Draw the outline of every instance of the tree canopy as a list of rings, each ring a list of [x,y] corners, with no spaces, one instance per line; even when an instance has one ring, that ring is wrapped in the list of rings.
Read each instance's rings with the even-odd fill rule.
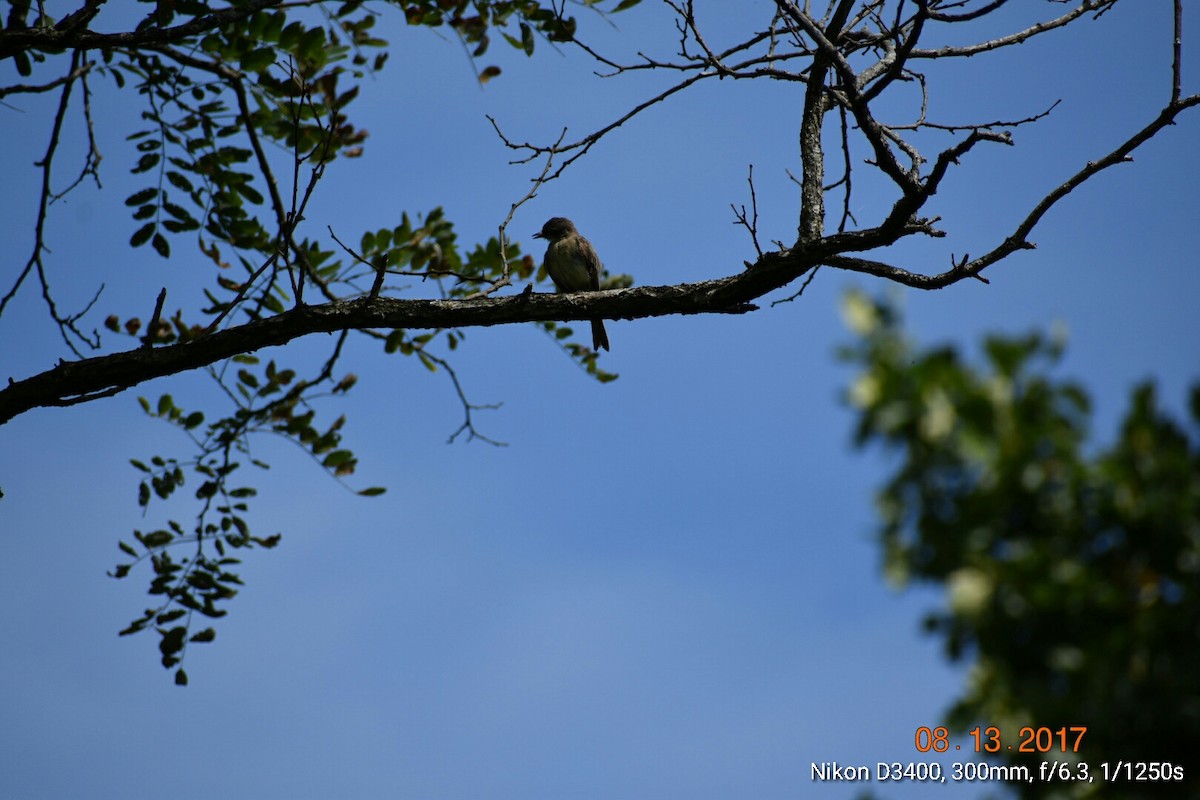
[[[901,460],[878,496],[886,574],[898,585],[928,582],[945,587],[947,606],[926,616],[925,629],[942,641],[947,658],[972,664],[967,689],[949,712],[947,723],[960,733],[977,726],[997,728],[999,741],[1018,742],[1020,728],[1087,728],[1076,752],[1074,734],[1065,762],[1085,762],[1096,775],[1067,792],[1055,782],[1017,783],[1020,797],[1160,797],[1180,781],[1101,775],[1101,763],[1165,764],[1191,771],[1200,730],[1200,594],[1200,382],[1191,386],[1188,421],[1175,420],[1160,407],[1152,381],[1135,387],[1122,423],[1109,444],[1090,441],[1090,395],[1081,384],[1052,376],[1065,342],[1040,334],[987,337],[978,368],[953,346],[918,348],[908,339],[896,307],[851,294],[846,314],[860,339],[843,355],[862,369],[847,396],[858,412],[857,443],[897,450]],[[1036,769],[1047,755],[996,749],[995,757]]]

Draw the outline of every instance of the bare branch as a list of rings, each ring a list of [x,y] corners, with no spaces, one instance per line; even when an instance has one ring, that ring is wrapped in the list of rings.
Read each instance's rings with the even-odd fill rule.
[[[45,84],[30,86],[31,85],[16,84],[8,86],[0,87],[0,99],[10,94],[27,93],[42,93],[50,91],[64,84],[83,76],[95,66],[95,62],[89,62],[83,64],[78,68],[64,75]]]
[[[1182,79],[1182,0],[1174,0],[1173,11],[1172,83],[1171,104],[1179,103],[1181,97]]]
[[[740,209],[732,204],[730,208],[734,211],[735,223],[744,226],[750,234],[758,257],[762,258],[763,252],[759,242],[757,226],[758,216],[757,200],[753,180],[753,165],[751,164],[748,170],[748,182],[751,198],[751,213],[749,218],[744,204]]]
[[[1200,105],[1200,94],[1172,101],[1153,121],[1105,156],[1095,161],[1090,161],[1074,175],[1040,201],[1016,229],[1010,239],[1025,242],[1028,235],[1046,213],[1058,202],[1083,183],[1105,169],[1131,160],[1131,153],[1166,127],[1173,125],[1176,117],[1185,109]]]
[[[469,296],[465,299],[487,296],[506,286],[511,285],[510,275],[511,269],[508,254],[508,244],[507,229],[518,208],[537,196],[537,191],[553,177],[547,177],[553,164],[553,160],[566,134],[565,127],[558,139],[546,154],[545,163],[541,172],[532,182],[532,186],[522,198],[511,205],[509,212],[498,228],[498,237],[502,267],[502,277],[490,282],[489,286]],[[492,118],[488,117],[495,128],[496,124]]]
[[[63,195],[53,193],[51,182],[52,169],[75,80],[83,80],[86,70],[81,70],[83,51],[74,51],[66,77],[62,85],[60,97],[45,155],[35,164],[42,169],[42,179],[32,252],[24,267],[9,290],[0,300],[0,316],[31,273],[37,274],[46,306],[68,348],[78,357],[83,357],[75,343],[78,342],[96,350],[100,346],[99,335],[94,332],[91,337],[79,330],[76,323],[98,298],[99,292],[82,312],[72,315],[62,315],[54,299],[42,256],[46,250],[45,231],[49,205]],[[94,152],[94,141],[80,179],[95,167],[91,157]]]
[[[1079,6],[1067,13],[1055,19],[1035,24],[1021,31],[987,41],[967,46],[948,46],[932,50],[912,49],[908,58],[919,59],[932,59],[956,57],[967,57],[1002,48],[1023,43],[1040,34],[1063,27],[1077,18],[1094,11],[1099,15],[1114,5],[1117,0],[1082,0]]]

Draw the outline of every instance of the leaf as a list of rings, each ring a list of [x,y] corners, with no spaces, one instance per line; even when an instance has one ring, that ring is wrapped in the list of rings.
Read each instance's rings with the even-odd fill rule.
[[[213,589],[216,584],[214,579],[209,573],[203,572],[194,572],[187,576],[187,580],[188,584],[197,589],[203,591],[207,591]]]
[[[386,492],[386,487],[370,487],[357,492],[361,496],[365,496],[370,497],[382,495]]]
[[[150,240],[156,229],[156,223],[150,222],[144,225],[135,232],[130,240],[130,247],[138,247],[143,245]]]
[[[164,258],[169,258],[170,252],[169,245],[165,237],[159,232],[154,235],[152,239],[152,246],[158,254]]]
[[[241,183],[236,186],[238,192],[250,202],[256,204],[261,204],[264,199],[262,195],[248,183]]]
[[[335,467],[340,466],[353,459],[353,452],[348,450],[337,450],[327,455],[322,462],[325,467]]]
[[[187,209],[168,201],[163,201],[163,208],[171,215],[177,219],[184,222],[190,222],[195,220]]]
[[[248,72],[260,72],[271,66],[275,60],[275,54],[273,49],[269,48],[259,48],[243,55],[240,61],[241,68]]]
[[[191,636],[189,641],[194,642],[198,642],[205,643],[215,641],[215,631],[213,628],[209,627]]]
[[[130,171],[135,174],[148,171],[158,164],[162,156],[158,153],[147,153],[140,158],[137,165]]]
[[[159,648],[164,657],[164,661],[175,653],[179,652],[183,649],[184,640],[187,630],[185,626],[177,626],[169,630],[161,631],[161,639],[159,644]],[[176,658],[172,663],[178,663]]]
[[[152,549],[164,546],[170,543],[175,537],[169,532],[164,530],[160,530],[144,535],[139,538],[148,549]]]
[[[175,674],[174,681],[176,685],[183,686],[188,685],[188,677],[183,668],[179,668]]]
[[[520,25],[521,37],[521,46],[527,56],[532,56],[534,49],[534,39],[531,27],[523,21]]]
[[[159,190],[154,187],[148,187],[131,195],[125,200],[125,204],[131,207],[145,204],[157,197]]]
[[[194,192],[194,186],[185,176],[178,172],[174,171],[167,171],[166,174],[168,181],[177,188],[189,193]]]

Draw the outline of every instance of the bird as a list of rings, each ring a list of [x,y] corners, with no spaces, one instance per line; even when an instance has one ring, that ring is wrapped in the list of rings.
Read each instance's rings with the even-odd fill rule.
[[[571,220],[564,217],[553,217],[544,224],[540,232],[532,236],[548,241],[544,264],[547,272],[560,292],[598,291],[600,287],[599,281],[603,266],[595,250],[589,241],[579,233]],[[592,320],[591,325],[594,351],[610,349],[607,334],[602,320]]]

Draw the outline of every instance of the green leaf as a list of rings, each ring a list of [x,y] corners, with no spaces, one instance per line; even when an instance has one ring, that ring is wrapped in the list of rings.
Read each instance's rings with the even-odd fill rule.
[[[289,50],[293,49],[304,33],[305,29],[301,23],[297,22],[292,22],[285,27],[281,32],[278,39],[281,49]]]
[[[175,538],[172,534],[165,530],[158,530],[140,537],[142,542],[148,549],[152,549],[162,547],[170,543]]]
[[[270,67],[275,62],[275,51],[271,48],[259,48],[243,55],[239,62],[242,69],[248,72],[260,72]]]
[[[168,258],[170,254],[169,245],[165,237],[161,232],[155,234],[152,238],[152,246],[159,255],[165,258]]]
[[[200,226],[196,221],[181,222],[174,220],[164,220],[161,225],[168,231],[172,233],[180,233],[192,230],[198,230]]]
[[[205,591],[211,590],[215,587],[216,583],[212,575],[205,572],[193,572],[187,576],[187,583],[198,590]]]
[[[382,495],[386,492],[386,487],[369,487],[358,492],[358,495],[370,497]]]
[[[125,201],[126,206],[137,206],[145,204],[157,197],[159,190],[154,187],[148,187],[129,196]]]
[[[302,35],[296,54],[305,61],[320,63],[324,62],[325,33],[323,28],[314,27]]]
[[[167,171],[166,176],[169,182],[174,186],[190,194],[194,191],[194,186],[185,176],[178,172],[174,171]]]
[[[264,199],[262,195],[248,183],[239,183],[236,188],[238,192],[250,202],[256,204],[261,204]]]
[[[215,641],[215,630],[210,627],[196,633],[190,637],[189,641],[193,642],[204,643]]]
[[[144,225],[133,234],[130,240],[130,247],[138,247],[143,245],[150,240],[156,229],[156,223],[150,222]]]
[[[194,221],[194,218],[188,210],[176,204],[164,200],[163,208],[172,216],[181,221],[188,222]]]
[[[161,154],[157,153],[147,153],[140,158],[137,165],[130,171],[135,174],[145,172],[151,169],[158,164],[161,159]]]
[[[533,55],[534,48],[534,38],[532,29],[526,22],[520,23],[521,39],[521,46],[528,57]]]
[[[174,678],[175,685],[184,686],[188,685],[188,678],[187,674],[183,668],[179,668],[176,672]]]
[[[338,450],[328,454],[322,462],[325,467],[337,467],[353,459],[353,452],[348,450]]]

